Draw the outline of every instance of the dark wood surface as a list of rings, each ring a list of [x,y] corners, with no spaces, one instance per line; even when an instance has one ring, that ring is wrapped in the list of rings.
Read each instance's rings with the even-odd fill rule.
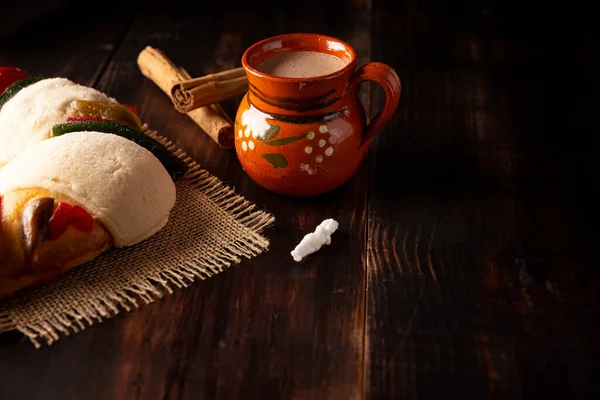
[[[123,102],[137,105],[143,119],[181,146],[205,168],[277,218],[266,234],[271,240],[271,251],[136,311],[123,314],[38,351],[15,332],[0,335],[0,399],[468,399],[600,398],[600,278],[597,235],[600,170],[596,157],[599,148],[599,45],[590,11],[573,3],[537,7],[508,2],[342,0],[329,2],[247,2],[243,7],[224,0],[206,8],[151,2],[151,6],[105,6],[84,15],[75,4],[0,38],[0,65],[16,65],[38,75],[63,76],[98,88]],[[146,45],[157,47],[195,76],[239,66],[242,52],[252,43],[275,34],[298,31],[317,32],[339,37],[354,45],[363,64],[373,59],[395,67],[403,83],[403,95],[395,117],[378,136],[355,178],[335,192],[309,199],[283,198],[261,189],[244,174],[234,153],[219,149],[190,119],[177,113],[162,92],[139,72],[135,58]],[[302,237],[329,216],[341,222],[331,245],[297,265],[288,254]],[[382,107],[382,90],[364,85],[361,101],[373,114]],[[233,116],[239,98],[222,104]]]

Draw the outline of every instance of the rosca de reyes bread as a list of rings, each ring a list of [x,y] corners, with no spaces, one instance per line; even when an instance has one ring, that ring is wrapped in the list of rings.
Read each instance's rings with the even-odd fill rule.
[[[172,176],[157,157],[145,148],[124,137],[104,132],[85,131],[68,133],[41,141],[29,147],[0,170],[0,298],[22,289],[46,282],[71,269],[95,258],[111,247],[132,246],[150,237],[165,226],[176,199],[176,190]]]
[[[134,107],[122,104],[98,90],[78,84],[64,78],[31,77],[25,71],[12,67],[0,67],[0,298],[48,281],[71,269],[95,258],[111,247],[131,246],[151,236],[163,227],[175,200],[174,182],[186,173],[189,167],[162,144],[142,131],[142,123]]]
[[[4,102],[0,101],[0,166],[21,154],[25,149],[38,142],[52,136],[52,129],[55,125],[66,122],[70,118],[76,118],[85,116],[87,111],[85,107],[91,104],[97,104],[104,103],[112,105],[119,105],[116,101],[98,90],[75,83],[65,78],[25,78],[15,84],[9,93],[4,94]]]
[[[142,132],[142,123],[134,106],[119,103],[113,98],[93,88],[78,84],[66,78],[50,78],[32,77],[26,72],[17,68],[0,66],[0,168],[38,142],[70,132],[85,131],[96,131],[116,134],[133,141],[152,152],[160,161],[175,181],[188,170],[188,166],[154,139]]]

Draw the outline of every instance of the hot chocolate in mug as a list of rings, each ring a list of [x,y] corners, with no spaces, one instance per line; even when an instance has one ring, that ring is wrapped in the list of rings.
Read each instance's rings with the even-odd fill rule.
[[[357,55],[350,45],[339,39],[317,34],[298,33],[281,35],[265,39],[249,47],[242,56],[242,64],[248,77],[249,89],[240,103],[235,120],[235,149],[243,169],[256,183],[273,192],[293,196],[311,196],[331,191],[348,181],[359,167],[373,139],[394,114],[401,94],[401,82],[394,70],[386,64],[372,62],[356,69]],[[375,82],[384,89],[386,101],[382,110],[367,125],[363,108],[358,97],[359,84],[367,80]]]

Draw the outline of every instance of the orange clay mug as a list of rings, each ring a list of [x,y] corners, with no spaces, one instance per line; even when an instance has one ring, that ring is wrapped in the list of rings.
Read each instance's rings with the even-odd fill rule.
[[[281,35],[265,39],[249,47],[243,54],[242,63],[248,77],[249,89],[239,105],[235,123],[235,149],[243,169],[258,184],[275,193],[292,196],[311,196],[331,191],[348,181],[357,170],[375,136],[391,118],[397,108],[401,92],[401,82],[394,70],[385,64],[373,62],[363,66],[355,71],[357,60],[356,52],[350,45],[338,39],[322,35],[301,33]],[[262,62],[284,52],[292,52],[305,51],[324,53],[335,56],[343,61],[341,68],[327,74],[305,77],[286,77],[267,74],[257,68]],[[359,83],[367,80],[373,81],[382,86],[387,97],[382,111],[375,116],[367,127],[364,110],[358,98]]]

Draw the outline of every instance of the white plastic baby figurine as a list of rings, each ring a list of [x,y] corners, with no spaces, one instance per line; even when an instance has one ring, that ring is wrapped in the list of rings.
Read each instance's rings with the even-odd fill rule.
[[[338,229],[339,223],[333,219],[326,219],[317,227],[314,233],[307,234],[291,253],[295,261],[298,262],[308,255],[317,251],[325,244],[329,245],[331,242],[331,235]]]

